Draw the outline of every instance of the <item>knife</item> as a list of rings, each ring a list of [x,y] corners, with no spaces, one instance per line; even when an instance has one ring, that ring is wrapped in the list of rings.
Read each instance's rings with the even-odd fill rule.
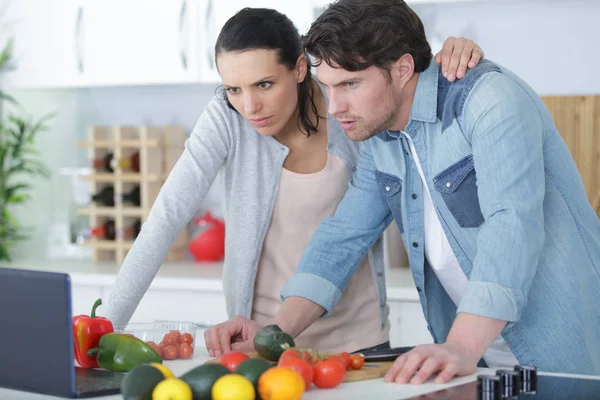
[[[391,361],[395,361],[397,357],[412,350],[415,347],[411,346],[406,347],[384,348],[379,348],[363,351],[359,351],[350,354],[359,354],[363,356],[366,362],[374,362]]]

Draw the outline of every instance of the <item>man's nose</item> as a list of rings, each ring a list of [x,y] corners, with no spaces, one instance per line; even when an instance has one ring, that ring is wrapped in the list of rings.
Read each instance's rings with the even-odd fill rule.
[[[329,93],[329,101],[328,114],[335,115],[343,113],[347,111],[347,103],[338,95],[332,90]]]

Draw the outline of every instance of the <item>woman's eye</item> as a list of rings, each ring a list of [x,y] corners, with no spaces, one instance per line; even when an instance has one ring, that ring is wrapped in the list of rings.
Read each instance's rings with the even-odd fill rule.
[[[262,89],[266,89],[270,87],[272,84],[271,82],[265,81],[266,82],[262,82],[258,83],[258,87]]]
[[[237,94],[239,92],[239,88],[233,88],[229,87],[231,88],[227,88],[226,91],[231,94]]]

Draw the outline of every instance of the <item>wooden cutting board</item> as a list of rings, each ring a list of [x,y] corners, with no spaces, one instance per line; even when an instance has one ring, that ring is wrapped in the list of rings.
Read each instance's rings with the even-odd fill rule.
[[[382,378],[393,364],[393,362],[366,362],[361,370],[347,370],[343,382],[352,382],[368,380],[373,379]],[[249,352],[248,355],[252,358],[263,358],[255,352]],[[210,359],[204,363],[215,363],[219,361],[216,359]]]

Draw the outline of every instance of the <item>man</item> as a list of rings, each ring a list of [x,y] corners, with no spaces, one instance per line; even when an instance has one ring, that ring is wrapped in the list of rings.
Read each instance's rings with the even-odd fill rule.
[[[319,317],[326,317],[335,307],[354,268],[393,219],[397,223],[403,237],[421,304],[435,344],[419,346],[398,358],[386,376],[386,381],[421,383],[435,375],[438,383],[446,382],[454,376],[473,373],[479,364],[496,367],[531,364],[542,370],[571,373],[600,374],[600,261],[600,222],[589,203],[576,166],[542,101],[526,83],[504,68],[485,59],[458,81],[449,83],[432,57],[420,19],[404,2],[397,0],[338,0],[317,19],[306,36],[305,47],[317,62],[317,77],[327,89],[330,112],[341,121],[350,139],[364,141],[358,166],[347,193],[333,217],[323,221],[312,238],[294,275],[282,289],[283,306],[273,321],[291,335],[297,335]],[[259,325],[237,316],[220,327],[223,347],[229,349],[229,337],[237,336],[237,349],[248,349]]]

